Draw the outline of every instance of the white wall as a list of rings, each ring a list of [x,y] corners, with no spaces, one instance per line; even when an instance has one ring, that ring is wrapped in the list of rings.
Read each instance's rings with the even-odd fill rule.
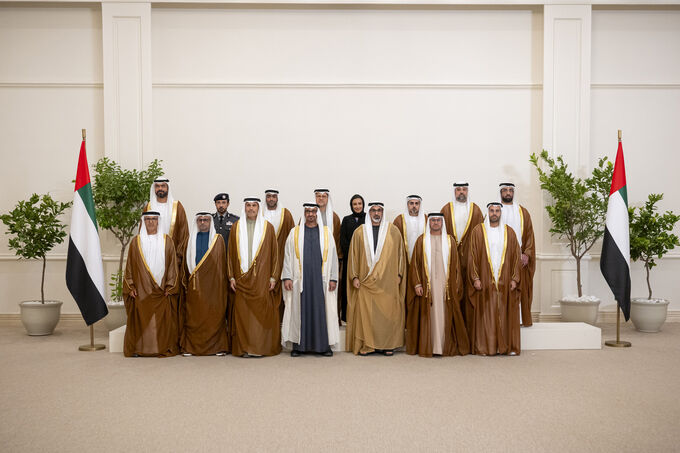
[[[540,66],[542,18],[539,9],[471,10],[269,9],[155,9],[152,14],[155,156],[165,160],[168,173],[176,182],[176,192],[193,211],[211,206],[214,192],[229,191],[238,212],[242,196],[261,193],[271,186],[281,190],[281,200],[296,213],[315,187],[329,187],[342,213],[349,213],[348,200],[354,192],[386,202],[390,218],[401,210],[406,194],[421,193],[427,210],[438,210],[449,199],[452,180],[470,179],[474,199],[482,203],[495,196],[494,187],[500,180],[513,179],[525,190],[532,184],[526,155],[540,144]]]
[[[2,194],[0,201],[0,212],[7,213],[18,200],[28,198],[33,192],[50,194],[61,201],[73,200],[73,187],[82,127],[88,130],[88,157],[92,163],[103,155],[103,126],[101,36],[101,12],[98,6],[0,6],[0,127],[0,142]],[[0,233],[0,313],[17,313],[19,300],[40,298],[40,262],[17,262],[13,252],[7,249],[7,238],[3,224]],[[64,312],[77,312],[77,308],[64,284],[66,243],[54,249],[47,264],[46,297],[65,301]]]
[[[629,206],[642,206],[649,193],[664,193],[664,200],[659,204],[660,210],[673,210],[680,213],[680,193],[675,187],[679,166],[677,133],[680,122],[680,10],[664,8],[647,10],[631,9],[595,8],[593,12],[592,120],[591,135],[592,165],[596,164],[597,157],[605,155],[615,159],[617,129],[623,130],[623,147],[625,156]],[[675,249],[668,258],[660,261],[659,266],[652,271],[652,284],[656,296],[671,299],[670,310],[680,310],[680,300],[677,296],[680,285],[677,278],[680,273],[680,249]],[[632,263],[632,297],[647,297],[645,273],[640,263]],[[606,285],[599,272],[599,265],[596,261],[590,270],[594,293],[607,294]],[[611,296],[606,298],[611,310],[615,308]],[[675,234],[680,234],[680,224],[675,228]]]
[[[103,102],[103,61],[116,61],[112,41],[102,41],[102,10],[97,6],[0,6],[0,150],[4,165],[0,169],[3,184],[2,213],[33,191],[49,191],[62,200],[70,200],[81,128],[88,128],[89,161],[119,152],[132,159],[162,158],[175,193],[190,213],[212,207],[212,195],[225,190],[232,195],[232,211],[240,211],[240,198],[274,186],[281,191],[281,202],[297,214],[316,186],[330,187],[340,214],[348,213],[348,198],[355,192],[386,202],[390,219],[401,210],[405,194],[421,193],[426,210],[438,210],[450,197],[452,180],[469,179],[473,200],[483,204],[496,197],[497,182],[510,179],[517,183],[519,200],[529,208],[538,226],[548,229],[536,176],[528,162],[529,153],[540,150],[544,142],[543,107],[544,27],[542,7],[304,7],[152,6],[150,19],[140,12],[140,29],[150,26],[150,43],[142,32],[126,43],[130,48],[150,46],[153,115],[146,106],[141,110],[152,118],[153,146],[141,141],[143,149],[105,150],[104,123],[114,116]],[[674,155],[673,126],[680,121],[680,10],[593,9],[592,15],[592,57],[589,162],[604,154],[614,158],[616,129],[623,129],[631,203],[640,203],[649,191],[665,192],[664,209],[680,206],[671,185],[678,160]],[[571,262],[563,258],[565,251],[544,231],[538,231],[540,260],[536,286],[535,312],[554,313],[554,301],[573,285],[572,272],[554,272],[554,268],[570,269]],[[15,263],[5,235],[0,236],[0,313],[18,313],[16,302],[37,295],[38,263]],[[78,312],[64,285],[64,245],[50,255],[47,294],[65,301],[64,313]],[[675,280],[680,260],[667,258],[655,272],[659,295],[673,295],[679,288]],[[607,301],[608,291],[597,267],[597,252],[586,273],[587,288]],[[104,251],[108,273],[115,268],[117,249],[109,234],[104,234]],[[643,293],[642,271],[634,264],[634,295]],[[142,129],[134,120],[134,131],[121,131],[128,140]],[[127,127],[120,118],[110,131]],[[670,309],[680,309],[680,301],[674,301]]]

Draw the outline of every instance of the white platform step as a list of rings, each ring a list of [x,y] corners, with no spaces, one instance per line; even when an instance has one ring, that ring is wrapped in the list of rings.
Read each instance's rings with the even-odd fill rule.
[[[521,337],[521,350],[567,350],[590,349],[602,349],[601,333],[601,329],[586,323],[578,322],[551,322],[549,323],[534,323],[533,326],[520,329]]]
[[[124,339],[126,328],[126,324],[109,332],[109,345],[108,350],[112,353],[122,353],[124,346]]]
[[[601,349],[601,329],[585,323],[571,322],[556,322],[554,323],[535,323],[530,327],[521,329],[521,350],[567,350],[590,349]],[[109,332],[109,353],[122,353],[126,326],[122,326]],[[345,351],[346,328],[342,326],[339,332],[340,341],[332,350],[337,351]]]

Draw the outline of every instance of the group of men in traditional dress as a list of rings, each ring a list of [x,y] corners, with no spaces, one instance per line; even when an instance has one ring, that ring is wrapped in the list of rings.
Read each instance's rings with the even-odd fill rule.
[[[304,215],[296,224],[289,210],[280,206],[277,189],[266,190],[264,206],[258,197],[246,197],[240,217],[228,213],[229,194],[221,193],[214,197],[217,213],[197,212],[190,224],[181,203],[172,197],[169,180],[161,177],[152,184],[149,203],[143,211],[139,235],[134,238],[129,249],[123,288],[128,318],[124,349],[125,356],[226,355],[253,357],[277,355],[284,346],[296,357],[309,352],[331,357],[340,344],[340,308],[347,321],[345,349],[359,355],[379,353],[389,356],[404,346],[407,353],[425,356],[520,354],[520,326],[531,327],[531,305],[535,257],[533,228],[528,211],[515,201],[515,186],[509,182],[499,185],[500,200],[487,204],[487,215],[470,199],[468,182],[455,182],[453,199],[438,212],[424,214],[420,195],[407,196],[405,210],[391,223],[385,219],[383,202],[370,202],[365,216],[362,196],[355,195],[350,202],[353,213],[342,221],[343,235],[347,221],[352,224],[341,249],[341,219],[334,210],[329,189],[316,189],[314,201],[303,205]],[[338,285],[344,285],[343,298],[338,298]]]

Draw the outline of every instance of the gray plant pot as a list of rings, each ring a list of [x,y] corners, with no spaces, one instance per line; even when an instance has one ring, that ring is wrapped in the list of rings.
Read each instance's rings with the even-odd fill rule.
[[[667,309],[669,304],[669,300],[659,299],[654,299],[650,300],[646,298],[633,298],[631,301],[631,308],[630,317],[635,327],[639,331],[644,332],[655,333],[660,331],[667,317]]]
[[[564,300],[560,300],[561,312],[561,318],[562,322],[584,322],[593,325],[596,323],[598,316],[598,312],[600,301],[575,301],[562,299]]]
[[[19,303],[20,307],[21,317],[22,322],[26,330],[28,335],[34,336],[51,335],[58,323],[60,318],[60,310],[63,303],[59,301],[50,301],[46,300],[44,305],[38,301],[26,301]]]
[[[105,327],[109,331],[113,330],[126,324],[127,318],[125,307],[123,304],[106,304],[109,311],[108,315],[103,319]]]

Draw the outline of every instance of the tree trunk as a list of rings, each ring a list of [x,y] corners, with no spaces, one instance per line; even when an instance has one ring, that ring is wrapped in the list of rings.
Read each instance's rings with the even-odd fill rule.
[[[646,276],[646,280],[648,288],[648,294],[649,294],[648,298],[651,299],[652,297],[652,289],[650,283],[650,269],[647,262],[645,262]]]
[[[41,303],[43,304],[45,303],[44,292],[45,269],[46,267],[46,256],[43,256],[42,276],[41,283]]]
[[[118,270],[116,283],[117,287],[122,287],[123,271],[124,253],[127,246],[129,242],[129,238],[127,241],[120,240],[121,244],[121,250],[119,260],[119,266]],[[119,294],[117,289],[115,294]]]
[[[577,280],[577,284],[578,298],[582,297],[582,293],[581,272],[581,259],[580,257],[576,257],[576,262]]]
[[[119,262],[118,275],[122,275],[121,274],[123,268],[124,256],[125,249],[127,245],[125,242],[121,241],[121,249],[120,253]]]

